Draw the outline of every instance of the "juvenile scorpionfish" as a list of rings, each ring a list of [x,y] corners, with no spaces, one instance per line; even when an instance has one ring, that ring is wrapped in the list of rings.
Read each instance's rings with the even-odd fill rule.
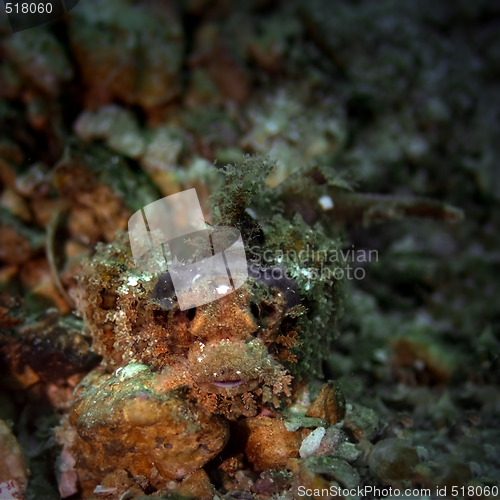
[[[100,247],[92,261],[84,266],[78,293],[79,309],[85,318],[88,331],[93,340],[93,350],[103,356],[103,366],[117,368],[133,363],[143,363],[160,373],[164,390],[182,387],[208,411],[234,419],[242,415],[253,416],[265,408],[278,407],[280,399],[290,396],[292,377],[286,366],[296,360],[291,350],[298,342],[297,316],[301,310],[297,292],[292,281],[283,274],[282,278],[272,279],[268,270],[253,267],[245,284],[234,292],[215,301],[183,311],[176,305],[172,282],[168,272],[155,275],[137,275],[123,240],[119,238],[114,244]]]

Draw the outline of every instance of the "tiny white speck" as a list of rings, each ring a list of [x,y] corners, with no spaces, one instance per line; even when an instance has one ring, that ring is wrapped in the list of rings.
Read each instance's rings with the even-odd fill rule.
[[[232,288],[226,285],[221,285],[217,287],[216,290],[218,294],[225,294]]]
[[[326,195],[320,197],[319,202],[324,211],[329,210],[333,208],[334,204],[330,196]]]
[[[133,286],[137,285],[138,282],[136,277],[129,277],[127,283],[129,286]]]

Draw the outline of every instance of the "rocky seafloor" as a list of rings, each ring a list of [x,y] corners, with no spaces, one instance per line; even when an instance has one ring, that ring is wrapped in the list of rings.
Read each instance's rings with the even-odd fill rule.
[[[495,498],[500,486],[499,289],[500,166],[500,7],[496,1],[339,1],[83,0],[58,21],[12,34],[7,19],[0,17],[0,499],[107,499],[168,498],[172,499],[419,498]],[[244,286],[216,302],[184,311],[164,306],[172,301],[169,278],[159,271],[141,272],[134,265],[126,232],[130,215],[158,198],[195,187],[207,221],[212,224],[239,228],[249,260],[256,266]]]

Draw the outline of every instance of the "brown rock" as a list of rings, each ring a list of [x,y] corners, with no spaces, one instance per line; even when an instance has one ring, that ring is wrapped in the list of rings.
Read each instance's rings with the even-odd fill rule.
[[[207,474],[203,469],[199,469],[183,479],[179,486],[174,490],[176,494],[185,498],[190,498],[200,500],[212,500],[214,496],[214,489]]]
[[[0,349],[5,364],[9,371],[9,376],[5,378],[6,382],[14,387],[27,388],[39,382],[48,383],[55,383],[63,392],[72,391],[70,380],[73,376],[77,375],[81,378],[91,365],[93,356],[90,352],[90,343],[81,333],[78,327],[72,324],[57,312],[53,310],[42,315],[35,321],[31,321],[17,326],[16,335],[7,335],[2,338],[4,342]],[[1,315],[2,301],[0,296],[0,325],[2,325]],[[60,403],[63,395],[59,394],[56,398]],[[8,316],[13,322],[16,317]],[[52,395],[57,396],[52,388]]]
[[[131,364],[111,375],[94,371],[82,381],[80,392],[75,401],[67,422],[58,432],[58,440],[63,446],[62,456],[66,457],[65,463],[71,462],[68,457],[73,457],[81,488],[86,498],[97,486],[110,488],[122,493],[131,487],[138,487],[143,490],[150,488],[163,489],[169,481],[182,479],[199,470],[222,450],[228,439],[229,431],[225,420],[203,411],[192,402],[186,400],[180,391],[160,392],[155,385],[157,378],[145,365]],[[192,489],[201,482],[196,481],[188,487]],[[128,475],[129,481],[121,480]]]
[[[447,383],[453,374],[454,367],[451,359],[444,350],[436,344],[430,345],[423,339],[411,338],[390,339],[390,344],[394,353],[392,364],[395,376],[404,383],[408,385],[430,385],[428,386],[441,385]]]
[[[372,409],[356,404],[348,405],[344,422],[344,428],[349,430],[358,442],[364,439],[370,441],[376,437],[379,432],[380,426],[380,422],[378,416]]]
[[[322,386],[317,397],[309,408],[306,414],[307,417],[322,418],[332,425],[334,425],[344,419],[346,410],[346,403],[345,398],[339,383],[332,381],[330,381]]]
[[[26,460],[16,439],[7,425],[3,420],[0,420],[0,498],[22,499],[28,482],[28,470]]]
[[[256,470],[263,470],[281,468],[285,466],[290,458],[295,458],[299,456],[299,450],[301,442],[300,433],[288,431],[282,419],[263,416],[259,416],[246,419],[240,424],[242,433],[246,434],[246,441],[245,450],[248,460],[252,463]]]
[[[393,481],[409,479],[412,476],[413,470],[419,461],[417,451],[408,443],[401,439],[390,438],[378,442],[371,451],[369,458],[369,466],[372,473],[378,477],[384,483],[389,483]]]
[[[98,16],[94,15],[100,3],[93,0],[73,13],[73,21],[70,26],[69,35],[72,50],[86,87],[85,99],[87,107],[97,108],[117,99],[131,105],[137,105],[148,111],[164,105],[179,94],[179,80],[178,75],[182,61],[183,40],[180,20],[174,3],[169,1],[138,2],[141,6],[122,1],[115,2],[116,6],[100,11]]]
[[[1,236],[0,241],[0,262],[8,264],[20,264],[28,260],[34,252],[30,245],[29,241],[18,233],[14,228],[6,225],[0,224],[0,232]]]

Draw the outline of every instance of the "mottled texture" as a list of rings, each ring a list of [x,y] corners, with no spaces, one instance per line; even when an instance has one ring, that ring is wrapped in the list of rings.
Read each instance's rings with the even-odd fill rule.
[[[74,463],[73,469],[77,474],[79,488],[87,498],[98,486],[113,488],[116,494],[138,485],[143,489],[163,487],[169,480],[180,480],[199,469],[220,452],[226,443],[229,435],[228,426],[223,419],[206,412],[187,399],[182,391],[165,391],[162,387],[161,376],[155,375],[144,365],[135,364],[118,369],[114,376],[101,371],[94,371],[82,381],[67,419],[57,432],[59,442],[64,446],[60,468],[60,486],[68,474],[68,462]]]
[[[297,321],[280,289],[252,279],[235,292],[214,302],[183,311],[176,307],[171,310],[164,310],[164,301],[173,298],[168,292],[164,274],[139,274],[133,265],[127,241],[121,236],[113,245],[101,246],[93,259],[83,266],[77,293],[78,307],[85,319],[86,330],[93,339],[93,350],[103,356],[103,365],[111,367],[120,367],[132,362],[145,363],[163,374],[165,388],[187,386],[191,392],[208,410],[234,418],[241,414],[256,415],[260,404],[278,405],[278,398],[290,395],[291,377],[283,363],[292,364],[296,359],[289,350],[299,341]]]
[[[277,469],[284,468],[287,464],[289,459],[298,457],[301,440],[301,435],[299,431],[292,432],[287,430],[283,420],[279,418],[272,418],[264,416],[253,417],[246,419],[240,423],[241,432],[245,439],[245,450],[247,458],[258,471],[262,471],[268,469]]]
[[[16,439],[8,425],[2,420],[0,420],[0,498],[5,499],[16,499],[23,500],[27,485],[29,473],[26,460]]]

